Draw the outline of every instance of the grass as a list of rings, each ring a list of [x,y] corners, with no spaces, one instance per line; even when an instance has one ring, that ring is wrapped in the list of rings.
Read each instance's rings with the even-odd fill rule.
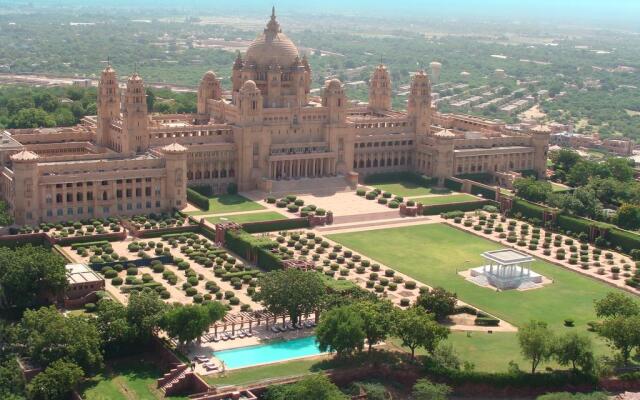
[[[126,400],[137,399],[143,400],[164,399],[163,395],[156,387],[156,380],[163,375],[152,362],[142,359],[131,359],[124,360],[107,364],[103,373],[95,376],[85,381],[80,388],[80,392],[83,398],[87,400]],[[182,400],[186,400],[188,397],[167,397],[167,399]]]
[[[552,190],[554,192],[560,192],[567,191],[573,188],[571,188],[571,187],[553,182],[551,182]]]
[[[213,196],[209,198],[209,211],[199,211],[189,212],[186,214],[193,215],[218,214],[251,211],[265,209],[262,205],[258,204],[247,198],[240,195],[235,195],[225,194],[223,195]]]
[[[596,319],[593,307],[594,300],[604,297],[608,292],[617,290],[605,284],[560,267],[538,260],[533,263],[532,269],[553,280],[552,284],[536,290],[495,292],[471,283],[456,273],[460,270],[483,265],[482,252],[502,248],[499,244],[443,224],[429,224],[408,227],[329,235],[330,238],[366,256],[371,257],[430,286],[440,286],[457,293],[459,298],[516,325],[520,325],[532,319],[546,321],[553,329],[563,327],[564,318],[573,318],[578,329],[584,330],[587,322]]]
[[[218,223],[224,221],[230,221],[235,222],[240,224],[244,223],[257,222],[278,220],[283,219],[287,217],[279,213],[270,211],[270,212],[251,213],[245,214],[240,214],[225,216],[220,216],[210,217],[204,218],[208,221],[212,223]]]
[[[406,197],[413,196],[417,196],[433,194],[451,194],[450,190],[445,188],[425,187],[409,182],[405,182],[370,185],[385,192],[390,192],[395,195]]]
[[[472,195],[468,194],[454,194],[452,195],[438,196],[420,197],[411,199],[417,202],[420,202],[424,205],[430,205],[443,204],[456,203],[470,201],[478,200],[478,198]]]
[[[321,361],[329,358],[323,355],[321,358],[316,357],[290,361],[279,363],[239,369],[238,370],[226,372],[222,377],[205,377],[205,380],[211,385],[221,386],[228,385],[239,385],[268,379],[309,374],[315,372],[330,368],[330,363],[324,363]]]

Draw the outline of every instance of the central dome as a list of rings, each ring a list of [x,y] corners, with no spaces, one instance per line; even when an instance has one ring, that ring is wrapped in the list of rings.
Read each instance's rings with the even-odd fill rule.
[[[255,64],[261,66],[266,66],[274,64],[286,67],[291,66],[299,56],[298,50],[295,45],[286,35],[282,33],[279,24],[276,19],[275,10],[273,10],[271,18],[264,32],[253,41],[248,48],[246,54],[246,61],[250,64]]]

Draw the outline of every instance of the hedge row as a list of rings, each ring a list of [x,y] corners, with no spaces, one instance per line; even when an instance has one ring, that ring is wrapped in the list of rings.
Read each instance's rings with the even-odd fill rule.
[[[461,191],[462,189],[463,184],[460,182],[455,181],[449,178],[446,178],[444,181],[444,186],[454,191]]]
[[[243,230],[227,230],[225,233],[225,246],[232,251],[244,258],[250,260],[255,259],[257,266],[266,270],[279,269],[281,266],[281,259],[276,255],[271,253],[270,250],[277,247],[278,243],[266,237],[259,237],[253,236],[249,233]]]
[[[194,233],[198,232],[198,225],[183,225],[185,226],[180,226],[168,228],[151,229],[147,230],[142,230],[138,231],[137,236],[140,238],[148,238],[166,236],[164,235],[170,234],[185,235],[183,234],[192,232]]]
[[[92,246],[101,247],[109,243],[107,240],[101,240],[99,241],[88,242],[82,243],[75,243],[71,245],[71,249],[73,250],[77,250],[77,248],[82,247],[90,247]]]
[[[486,184],[492,183],[494,180],[494,178],[492,174],[484,172],[480,172],[478,173],[474,173],[460,174],[455,176],[456,178],[469,180]]]
[[[484,199],[496,200],[497,195],[496,190],[494,190],[481,186],[472,184],[471,187],[471,194],[476,195],[482,195]]]
[[[397,172],[379,173],[368,175],[364,178],[364,183],[371,185],[380,184],[393,183],[401,181],[410,182],[422,186],[429,187],[437,184],[437,178],[435,178],[413,172],[405,171],[403,172]]]
[[[634,249],[640,249],[640,236],[620,229],[616,227],[612,227],[607,233],[605,238],[609,241],[615,246],[620,246],[626,253],[630,253]]]
[[[261,233],[266,232],[286,230],[307,228],[310,227],[309,220],[308,218],[294,218],[290,219],[284,219],[269,221],[246,223],[242,225],[243,230],[249,233]]]
[[[541,221],[544,219],[544,215],[545,207],[543,207],[538,205],[519,198],[514,198],[512,205],[512,213],[519,213],[523,216],[527,218],[535,218]]]
[[[440,378],[450,385],[455,386],[467,384],[481,384],[496,388],[515,388],[519,387],[524,388],[534,388],[538,389],[543,388],[548,390],[579,385],[583,387],[589,385],[595,388],[598,383],[597,377],[577,371],[573,372],[558,371],[547,373],[539,373],[533,374],[522,372],[484,372],[469,370],[453,370],[428,366],[427,375]]]
[[[499,326],[500,320],[492,317],[481,317],[479,316],[475,318],[474,324],[480,326]]]
[[[453,211],[474,211],[481,208],[486,205],[491,205],[498,206],[497,202],[490,200],[476,200],[464,202],[443,204],[430,205],[424,206],[423,211],[423,215],[438,215],[442,213]]]
[[[205,211],[209,211],[209,199],[197,191],[191,188],[187,188],[187,200],[198,207]]]

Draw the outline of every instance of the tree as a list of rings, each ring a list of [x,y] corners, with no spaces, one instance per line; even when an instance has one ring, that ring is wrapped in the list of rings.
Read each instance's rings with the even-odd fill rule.
[[[393,325],[394,307],[392,303],[388,301],[364,301],[355,304],[355,309],[357,313],[363,321],[363,327],[368,347],[368,351],[371,352],[372,346],[386,339],[392,329]]]
[[[587,184],[593,172],[592,168],[590,163],[584,161],[580,161],[571,168],[568,173],[567,178],[567,183],[572,186],[576,187],[583,186]]]
[[[109,298],[103,298],[98,302],[95,314],[96,326],[100,334],[107,353],[112,352],[119,354],[132,342],[132,334],[131,329],[127,321],[127,311],[125,306],[118,302],[114,301]]]
[[[129,297],[129,301],[126,311],[126,318],[131,330],[133,339],[141,343],[148,342],[152,336],[154,331],[157,327],[167,307],[156,292],[152,290],[145,290],[138,292],[132,292]]]
[[[12,224],[13,224],[13,218],[11,214],[10,213],[8,204],[4,201],[0,200],[0,227],[4,226],[8,226]]]
[[[519,178],[515,180],[513,185],[517,196],[535,202],[544,202],[552,192],[552,188],[550,183],[545,181],[539,181],[532,177],[528,177],[526,178]]]
[[[577,162],[581,160],[581,157],[576,151],[567,149],[560,149],[560,150],[551,154],[551,158],[555,165],[555,168],[568,172]]]
[[[25,380],[20,368],[15,357],[12,357],[0,363],[0,398],[4,399],[13,398],[10,396],[22,396],[25,388]]]
[[[397,312],[395,332],[396,336],[402,340],[402,345],[408,347],[411,351],[411,359],[415,360],[415,350],[419,347],[426,349],[429,353],[433,353],[439,343],[449,335],[449,328],[440,325],[434,320],[433,316],[420,307],[414,307]]]
[[[69,396],[75,385],[79,383],[83,376],[83,370],[77,365],[71,362],[61,360],[57,360],[52,363],[42,372],[37,375],[27,386],[27,392],[30,399],[37,400],[66,400]]]
[[[424,378],[418,380],[413,387],[412,392],[412,400],[446,400],[448,395],[451,393],[451,388],[444,384],[438,384],[430,382],[428,379]]]
[[[325,375],[320,374],[316,374],[305,378],[293,384],[270,386],[265,395],[265,400],[347,400],[349,397],[342,393]]]
[[[318,311],[323,302],[323,298],[325,295],[325,286],[319,274],[307,272],[295,269],[288,269],[269,272],[261,277],[258,284],[260,289],[256,296],[257,300],[262,302],[267,310],[275,315],[289,315],[293,323],[297,323],[299,319],[302,315]]]
[[[47,366],[57,360],[65,360],[75,363],[86,371],[94,371],[101,367],[103,362],[102,347],[102,340],[93,320],[83,316],[63,316],[52,306],[25,312],[20,324],[23,334],[22,338],[26,354],[42,365]]]
[[[179,305],[172,308],[167,311],[160,322],[160,326],[172,337],[177,338],[180,343],[187,343],[197,339],[200,341],[203,334],[207,332],[211,324],[224,316],[224,312],[220,313],[220,307],[214,306],[195,304],[190,305]],[[219,303],[221,307],[223,311],[224,307]]]
[[[324,314],[316,330],[316,340],[321,351],[335,351],[339,358],[353,354],[356,351],[361,351],[364,345],[365,333],[363,320],[358,314],[355,307],[351,306],[343,306],[331,310]]]
[[[612,177],[622,182],[627,182],[632,180],[634,176],[634,171],[632,166],[628,160],[624,158],[618,157],[611,157],[604,161]]]
[[[633,299],[628,295],[618,292],[609,292],[605,297],[599,300],[595,301],[595,307],[596,315],[601,318],[606,317],[628,316],[639,315],[640,313],[640,304]]]
[[[609,400],[610,398],[608,394],[602,392],[584,393],[577,393],[561,392],[556,393],[552,393],[543,395],[536,398],[536,400]]]
[[[553,332],[549,330],[545,322],[533,320],[524,324],[519,330],[517,335],[522,354],[525,359],[531,360],[532,365],[531,374],[535,373],[537,367],[540,363],[549,359],[552,354],[554,341],[553,336]]]
[[[598,329],[598,334],[607,340],[610,346],[620,351],[623,361],[628,363],[632,350],[636,347],[640,346],[640,315],[627,316],[619,315],[617,316],[605,319]]]
[[[560,365],[566,366],[570,364],[573,370],[576,370],[578,366],[585,372],[589,372],[593,369],[594,365],[593,345],[591,339],[587,336],[578,334],[574,332],[571,332],[559,337],[554,347],[553,354]]]
[[[448,291],[441,287],[437,287],[420,295],[416,302],[417,305],[424,308],[428,313],[433,313],[437,321],[443,321],[447,317],[454,313],[457,300],[457,294]]]
[[[640,205],[634,204],[625,203],[617,210],[615,224],[623,229],[634,230],[638,230],[640,227]]]
[[[45,247],[27,245],[12,249],[4,247],[0,248],[0,295],[3,299],[6,306],[14,308],[19,312],[29,307],[45,304],[44,299],[49,298],[54,298],[64,290],[67,284],[64,259]]]

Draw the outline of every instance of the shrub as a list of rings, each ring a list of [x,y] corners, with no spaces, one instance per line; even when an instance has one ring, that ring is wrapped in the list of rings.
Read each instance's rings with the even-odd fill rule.
[[[190,297],[191,297],[197,294],[197,289],[193,287],[189,287],[185,290],[185,294]]]
[[[360,189],[357,189],[356,194],[359,196],[365,196],[366,194],[366,190],[362,188],[358,188]]]
[[[88,312],[94,312],[96,309],[97,308],[95,303],[93,303],[89,302],[84,305],[84,309]]]
[[[408,307],[410,304],[410,299],[406,298],[402,298],[400,301],[400,305],[404,307]]]
[[[111,281],[112,285],[117,286],[122,285],[123,281],[124,280],[120,277],[114,277]]]
[[[574,325],[574,320],[570,318],[568,318],[564,320],[564,326],[569,327],[573,327]]]
[[[415,289],[417,284],[416,283],[415,281],[406,281],[404,284],[405,288],[411,290]]]
[[[131,267],[127,268],[127,275],[132,276],[134,276],[138,274],[138,268],[136,267]]]
[[[239,305],[240,301],[240,299],[236,297],[232,297],[228,300],[230,305]]]
[[[479,326],[499,326],[500,320],[492,317],[488,317],[478,316],[477,318],[476,316],[474,323]]]

